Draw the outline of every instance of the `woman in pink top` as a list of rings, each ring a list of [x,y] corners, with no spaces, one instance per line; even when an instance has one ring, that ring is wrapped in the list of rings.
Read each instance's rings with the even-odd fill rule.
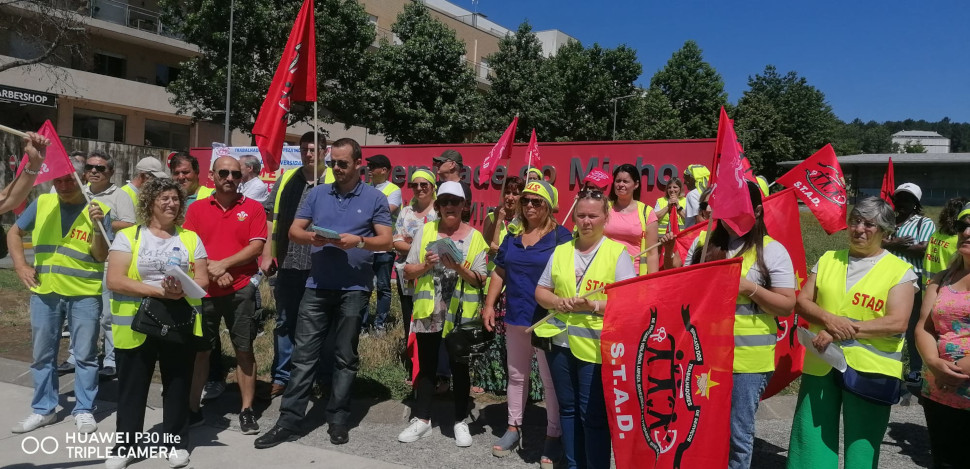
[[[935,275],[926,288],[920,318],[915,331],[916,344],[923,359],[923,403],[929,436],[934,467],[966,467],[967,461],[964,447],[966,431],[970,428],[970,203],[963,207],[954,226],[958,235],[957,254],[946,270]]]
[[[607,237],[624,245],[633,259],[635,271],[642,275],[659,270],[659,257],[657,248],[651,249],[649,253],[641,257],[636,256],[650,246],[656,245],[658,238],[658,226],[657,217],[652,207],[640,202],[640,173],[634,164],[619,165],[614,171],[612,189],[610,193],[611,209],[604,233]],[[640,262],[645,258],[646,262]]]

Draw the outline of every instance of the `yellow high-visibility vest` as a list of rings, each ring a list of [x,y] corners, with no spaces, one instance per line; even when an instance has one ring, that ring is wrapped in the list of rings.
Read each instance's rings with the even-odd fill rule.
[[[138,205],[138,193],[135,188],[129,183],[121,187],[121,190],[125,192],[131,199],[133,204],[137,209]]]
[[[670,215],[668,211],[659,221],[658,228],[658,235],[662,236],[666,234],[668,230],[668,226],[670,222]],[[657,199],[657,205],[660,210],[668,206],[669,202],[666,198],[661,197]],[[678,225],[680,230],[685,229],[685,216],[678,216]],[[678,199],[678,205],[681,209],[686,207],[686,198],[682,197]]]
[[[930,238],[927,244],[926,254],[924,258],[923,268],[924,272],[924,284],[928,284],[934,275],[946,269],[951,258],[957,253],[958,234],[946,235],[937,230]]]
[[[34,254],[34,264],[40,285],[31,289],[34,294],[57,294],[65,296],[97,296],[102,294],[104,269],[104,262],[98,261],[92,256],[91,250],[94,234],[98,231],[85,206],[74,221],[66,236],[62,236],[60,202],[57,194],[42,194],[37,198],[34,228],[31,234]],[[103,213],[108,216],[110,210],[108,206],[99,201],[94,201],[100,206]]]
[[[481,289],[463,281],[459,280],[452,295],[445,318],[442,336],[447,336],[454,327],[455,319],[460,305],[462,309],[462,322],[470,320],[477,316],[479,303],[483,300]],[[417,279],[413,300],[413,319],[425,319],[433,315],[435,303],[435,290],[432,270]],[[464,263],[464,267],[469,268],[477,255],[487,252],[488,246],[480,232],[472,228],[473,234]],[[438,239],[438,229],[440,221],[427,222],[423,227],[419,258],[419,262],[424,263],[426,255],[426,247],[430,242]]]
[[[278,228],[277,223],[281,196],[286,185],[301,168],[295,168],[283,172],[277,180],[278,189],[276,189],[276,196],[273,208],[273,215],[271,235],[271,254],[274,258],[278,257],[277,248],[277,232]],[[331,168],[325,168],[324,184],[333,184],[334,178]]]
[[[142,297],[133,297],[112,292],[110,303],[112,318],[112,333],[115,347],[121,349],[133,349],[144,343],[146,339],[145,334],[132,330],[131,325],[134,317],[142,301]],[[137,262],[140,245],[140,225],[135,225],[123,229],[118,233],[123,233],[130,242],[132,250],[131,262],[127,273],[128,277],[137,281],[141,281],[137,266]],[[188,253],[189,270],[188,275],[194,279],[195,255],[198,244],[198,235],[194,232],[176,226],[176,232]],[[202,337],[201,299],[194,299],[186,297],[186,301],[195,309],[195,318],[193,332],[195,336]]]
[[[816,302],[822,309],[855,322],[871,320],[886,316],[889,291],[900,282],[912,265],[891,254],[887,254],[874,265],[850,290],[846,291],[846,283],[848,264],[848,250],[826,252],[819,260],[816,276]],[[898,334],[887,337],[849,340],[838,343],[842,348],[848,365],[857,371],[881,374],[901,379],[903,368],[902,357],[904,334]],[[803,371],[806,375],[825,376],[832,367],[812,353],[805,353]],[[822,329],[822,325],[810,324],[810,330],[817,333]]]

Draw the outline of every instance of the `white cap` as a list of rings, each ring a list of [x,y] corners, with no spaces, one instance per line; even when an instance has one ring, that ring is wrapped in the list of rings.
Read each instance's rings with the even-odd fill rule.
[[[911,183],[904,183],[899,185],[894,192],[894,194],[898,194],[900,192],[906,192],[910,193],[916,197],[917,201],[921,200],[922,191],[921,191],[920,187],[915,184]]]
[[[437,197],[440,197],[445,194],[455,196],[460,198],[465,199],[464,191],[460,183],[453,181],[446,181],[441,184],[438,189],[437,193]]]

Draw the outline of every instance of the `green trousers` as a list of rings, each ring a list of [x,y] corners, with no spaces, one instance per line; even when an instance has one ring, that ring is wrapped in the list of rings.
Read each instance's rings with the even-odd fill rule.
[[[844,414],[845,469],[877,469],[881,442],[888,425],[891,407],[872,403],[842,389],[836,382],[833,371],[824,376],[802,375],[800,389],[791,431],[787,469],[826,469],[838,467],[840,443],[840,419]]]

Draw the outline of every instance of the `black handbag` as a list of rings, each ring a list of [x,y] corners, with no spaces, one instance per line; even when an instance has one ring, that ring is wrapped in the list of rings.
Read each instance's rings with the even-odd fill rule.
[[[902,380],[881,374],[858,371],[849,366],[843,374],[835,370],[837,383],[845,390],[871,402],[884,405],[896,405],[900,400]]]
[[[495,334],[485,328],[481,315],[477,313],[476,317],[466,322],[462,322],[463,304],[460,300],[456,316],[456,325],[444,339],[450,358],[463,363],[468,363],[473,355],[483,354],[485,350],[494,338]],[[480,287],[479,291],[480,305],[484,296]],[[463,290],[463,279],[459,290]]]
[[[181,344],[189,344],[193,336],[193,328],[195,317],[195,309],[183,298],[176,300],[144,297],[136,313],[133,318],[131,326],[132,330],[172,343]]]

